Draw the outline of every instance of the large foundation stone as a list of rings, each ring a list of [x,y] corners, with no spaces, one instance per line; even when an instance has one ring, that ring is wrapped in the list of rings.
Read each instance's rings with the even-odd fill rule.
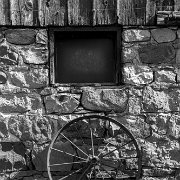
[[[128,99],[128,93],[126,89],[101,89],[91,88],[88,88],[84,89],[81,102],[84,107],[85,108],[90,110],[99,111],[110,111],[119,112],[123,112],[126,110]]]
[[[73,95],[64,94],[60,94],[58,95],[53,95],[45,97],[45,99],[44,100],[47,113],[55,113],[62,114],[73,113],[77,108],[79,104],[79,101],[73,97]]]
[[[17,29],[19,30],[9,29],[11,30],[6,30],[5,35],[8,42],[13,44],[22,45],[27,45],[31,44],[35,42],[35,39],[36,31],[28,29],[29,30],[23,29]]]

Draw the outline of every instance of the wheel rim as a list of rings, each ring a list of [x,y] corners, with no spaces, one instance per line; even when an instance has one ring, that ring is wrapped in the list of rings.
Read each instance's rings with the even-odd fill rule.
[[[92,116],[86,116],[75,119],[66,124],[64,127],[59,130],[53,139],[49,147],[47,161],[47,167],[48,173],[50,180],[69,180],[108,179],[139,179],[141,172],[141,154],[136,141],[132,134],[120,123],[113,119],[107,117],[94,115]]]

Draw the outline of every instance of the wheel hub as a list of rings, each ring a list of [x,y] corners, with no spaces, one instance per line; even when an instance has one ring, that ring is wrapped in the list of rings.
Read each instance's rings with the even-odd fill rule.
[[[90,157],[89,158],[89,162],[90,162],[95,165],[96,164],[99,162],[99,158],[96,156],[92,156]]]

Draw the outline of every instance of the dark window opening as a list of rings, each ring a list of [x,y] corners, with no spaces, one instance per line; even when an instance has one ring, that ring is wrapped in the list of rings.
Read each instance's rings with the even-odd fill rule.
[[[67,83],[73,84],[82,83],[93,84],[91,83],[112,84],[117,83],[117,31],[54,31],[54,82],[56,83],[69,84]]]

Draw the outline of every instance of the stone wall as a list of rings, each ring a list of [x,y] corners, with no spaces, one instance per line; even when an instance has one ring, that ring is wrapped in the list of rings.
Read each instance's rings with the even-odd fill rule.
[[[128,28],[123,30],[122,37],[122,59],[123,65],[122,72],[123,84],[119,86],[79,87],[72,87],[56,85],[52,86],[49,85],[49,71],[48,42],[47,29],[11,29],[1,28],[0,35],[0,141],[0,179],[5,180],[12,179],[35,180],[47,180],[46,164],[47,148],[52,138],[59,128],[72,119],[85,115],[94,114],[104,115],[114,118],[126,126],[133,134],[140,145],[143,158],[142,162],[143,166],[142,172],[144,180],[176,180],[180,179],[180,92],[180,30],[175,27],[169,28],[147,27],[146,29]]]

